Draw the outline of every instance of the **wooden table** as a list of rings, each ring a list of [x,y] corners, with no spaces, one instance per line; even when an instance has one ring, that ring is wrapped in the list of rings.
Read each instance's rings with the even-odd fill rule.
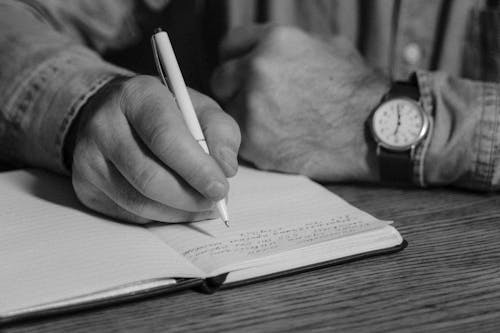
[[[206,295],[187,291],[116,306],[12,325],[5,328],[5,332],[97,332],[124,331],[128,332],[231,331],[237,330],[260,332],[285,331],[348,331],[371,332],[413,331],[449,331],[500,332],[500,195],[488,195],[440,189],[430,190],[404,190],[356,186],[332,186],[331,189],[352,203],[380,218],[394,220],[397,228],[410,244],[403,252],[327,268]]]

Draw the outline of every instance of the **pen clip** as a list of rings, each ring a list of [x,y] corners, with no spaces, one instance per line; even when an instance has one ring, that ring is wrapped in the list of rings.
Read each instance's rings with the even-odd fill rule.
[[[161,81],[168,87],[171,92],[172,88],[168,78],[163,69],[164,68],[160,57],[158,53],[158,50],[156,44],[155,36],[154,34],[151,38],[151,42],[153,51],[154,58],[156,67],[160,77]]]

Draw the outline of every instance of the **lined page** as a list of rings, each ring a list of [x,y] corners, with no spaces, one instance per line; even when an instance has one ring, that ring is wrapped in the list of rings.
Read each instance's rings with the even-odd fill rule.
[[[240,166],[238,174],[231,182],[230,195],[228,205],[230,217],[230,228],[226,228],[220,220],[210,220],[187,225],[151,226],[150,230],[209,275],[215,272],[219,272],[222,267],[234,267],[248,265],[255,260],[282,252],[301,248],[374,229],[386,227],[387,223],[379,220],[349,204],[323,187],[302,176],[288,175],[258,171]]]
[[[0,174],[0,317],[24,309],[66,300],[70,302],[73,297],[94,294],[102,291],[120,293],[117,287],[122,286],[129,288],[132,283],[170,277],[196,277],[200,272],[143,227],[118,223],[93,214],[85,210],[78,202],[67,179],[42,172],[15,171]]]

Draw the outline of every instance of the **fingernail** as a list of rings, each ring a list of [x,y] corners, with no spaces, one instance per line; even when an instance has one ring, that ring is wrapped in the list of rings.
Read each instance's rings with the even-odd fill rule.
[[[225,197],[226,193],[226,186],[222,183],[218,181],[212,181],[206,188],[205,194],[209,197],[209,199],[215,200],[219,200]]]
[[[234,151],[234,150],[228,147],[224,147],[220,148],[219,153],[227,175],[229,176],[233,176],[236,174],[238,166],[237,159],[237,155]]]

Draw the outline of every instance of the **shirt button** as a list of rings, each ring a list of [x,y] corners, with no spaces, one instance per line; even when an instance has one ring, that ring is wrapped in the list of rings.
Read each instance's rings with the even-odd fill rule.
[[[415,43],[409,43],[404,47],[403,51],[403,55],[404,59],[407,63],[411,65],[415,65],[419,63],[422,57],[422,51],[419,45]]]
[[[145,1],[149,8],[150,8],[154,11],[158,11],[163,9],[167,4],[170,1],[168,0],[145,0]]]

